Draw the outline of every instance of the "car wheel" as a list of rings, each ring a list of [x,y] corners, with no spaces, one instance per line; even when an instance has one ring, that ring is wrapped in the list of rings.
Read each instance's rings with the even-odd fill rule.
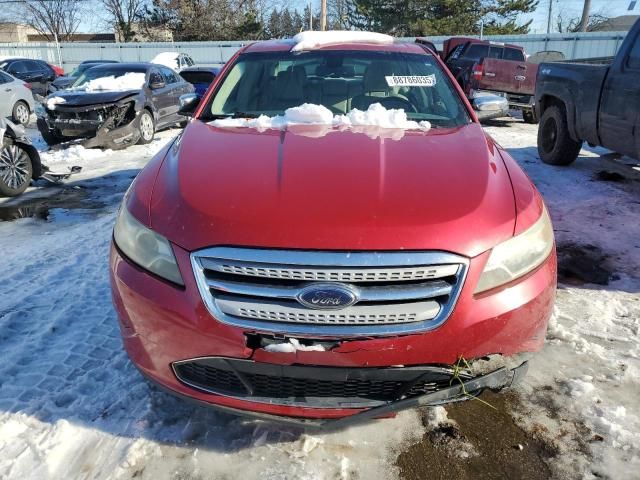
[[[569,134],[566,115],[565,111],[558,106],[554,105],[545,110],[540,121],[537,140],[539,155],[543,162],[551,165],[564,166],[568,165],[574,162],[577,158],[583,142],[573,140]]]
[[[0,195],[7,196],[16,196],[24,192],[31,182],[33,171],[31,160],[27,152],[15,144],[4,143],[0,152]]]
[[[530,124],[537,124],[538,122],[534,112],[531,110],[523,110],[522,113],[523,119],[525,123]]]
[[[150,143],[153,139],[155,134],[155,125],[154,120],[152,115],[149,111],[145,109],[140,115],[139,126],[139,132],[140,138],[138,142],[140,144],[146,144]]]
[[[14,122],[21,125],[26,125],[29,123],[30,115],[30,110],[28,105],[23,101],[18,101],[14,106],[12,112],[12,117]]]

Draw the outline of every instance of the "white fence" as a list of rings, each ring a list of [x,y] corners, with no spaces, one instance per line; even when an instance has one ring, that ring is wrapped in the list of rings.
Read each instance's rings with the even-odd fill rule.
[[[149,61],[157,54],[164,51],[178,51],[190,54],[198,65],[207,66],[224,64],[245,42],[186,42],[164,43],[61,43],[58,50],[54,43],[0,43],[0,56],[19,56],[42,59],[62,66],[68,72],[84,60],[99,60],[108,59],[122,61]],[[522,45],[529,54],[547,50],[561,51],[567,59],[602,57],[615,55],[627,32],[588,32],[590,33],[511,35],[487,36],[487,40]],[[442,48],[442,43],[448,36],[428,37],[438,48]],[[414,39],[402,39],[409,42]]]

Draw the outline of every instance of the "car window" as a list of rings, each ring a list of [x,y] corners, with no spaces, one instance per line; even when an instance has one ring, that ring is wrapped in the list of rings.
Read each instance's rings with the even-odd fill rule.
[[[189,56],[185,56],[185,61],[188,66],[193,66],[195,63],[191,57]]]
[[[454,60],[460,57],[461,54],[463,49],[465,48],[466,44],[461,44],[454,48],[454,49],[450,54],[447,60]]]
[[[636,37],[634,44],[631,49],[629,53],[627,60],[627,67],[632,69],[636,69],[640,70],[640,33]]]
[[[491,46],[489,49],[488,58],[501,59],[502,57],[503,49],[504,48],[500,47]]]
[[[204,118],[234,115],[237,111],[252,115],[282,115],[286,109],[307,103],[322,105],[335,114],[344,114],[353,109],[366,110],[372,105],[377,103],[388,109],[403,109],[409,119],[418,121],[426,120],[436,127],[451,127],[463,125],[470,121],[463,103],[446,74],[432,55],[397,52],[381,52],[357,50],[319,50],[306,52],[302,55],[289,51],[245,53],[240,56],[218,86],[205,111]],[[356,64],[365,66],[361,75],[354,70]]]
[[[478,60],[487,56],[489,49],[488,45],[476,44],[471,44],[463,56],[468,59],[474,60]]]
[[[0,84],[2,84],[9,83],[13,81],[12,77],[11,77],[3,72],[0,72]]]
[[[164,78],[165,83],[170,84],[172,84],[180,82],[180,80],[178,76],[174,71],[167,67],[161,67],[160,69],[162,74]]]
[[[9,64],[7,71],[11,74],[20,74],[25,73],[29,71],[27,63],[23,61],[17,61]]]
[[[30,60],[26,60],[23,62],[27,65],[26,66],[28,72],[43,72],[44,68],[41,63],[36,61]]]
[[[518,49],[506,47],[505,49],[504,47],[503,59],[507,60],[518,61],[525,61],[525,59],[523,51]]]
[[[150,85],[154,83],[165,82],[166,84],[166,81],[163,75],[157,70],[152,70],[149,77],[149,85]]]
[[[214,80],[215,76],[213,73],[206,71],[184,71],[179,74],[186,81],[193,84],[210,84]]]

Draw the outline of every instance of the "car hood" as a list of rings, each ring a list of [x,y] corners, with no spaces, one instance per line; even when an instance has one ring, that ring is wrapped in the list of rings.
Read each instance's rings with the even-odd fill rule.
[[[65,99],[64,106],[83,106],[107,103],[113,103],[121,100],[127,97],[140,93],[140,90],[118,91],[103,91],[87,92],[80,90],[70,90],[53,93],[51,96],[62,97]]]
[[[194,120],[169,152],[159,172],[153,191],[148,220],[152,228],[187,250],[222,245],[301,249],[369,250],[434,249],[474,256],[513,236],[515,221],[514,195],[507,171],[495,146],[477,123],[454,129],[433,129],[428,132],[384,130],[357,132],[318,127],[290,127],[287,131],[240,128],[219,128]]]

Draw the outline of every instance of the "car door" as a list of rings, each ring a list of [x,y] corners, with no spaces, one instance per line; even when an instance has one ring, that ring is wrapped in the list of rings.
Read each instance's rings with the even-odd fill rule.
[[[0,117],[4,118],[12,116],[12,109],[15,102],[15,92],[12,86],[13,78],[3,72],[0,72]]]
[[[56,77],[56,73],[50,65],[43,61],[37,61],[37,63],[43,76],[43,88],[45,95],[48,93],[50,84],[54,81]]]
[[[640,30],[639,30],[630,48],[616,59],[611,67],[603,88],[599,114],[599,131],[601,143],[604,147],[640,159]]]
[[[32,89],[34,93],[44,96],[47,95],[48,84],[47,73],[40,62],[32,60],[24,60],[23,62],[26,66],[26,71],[23,80],[32,85]]]
[[[157,116],[156,121],[157,127],[164,126],[171,122],[171,118],[172,114],[171,109],[174,102],[174,95],[172,91],[172,86],[166,83],[166,80],[159,67],[154,67],[150,69],[149,78],[149,86],[151,98]]]

